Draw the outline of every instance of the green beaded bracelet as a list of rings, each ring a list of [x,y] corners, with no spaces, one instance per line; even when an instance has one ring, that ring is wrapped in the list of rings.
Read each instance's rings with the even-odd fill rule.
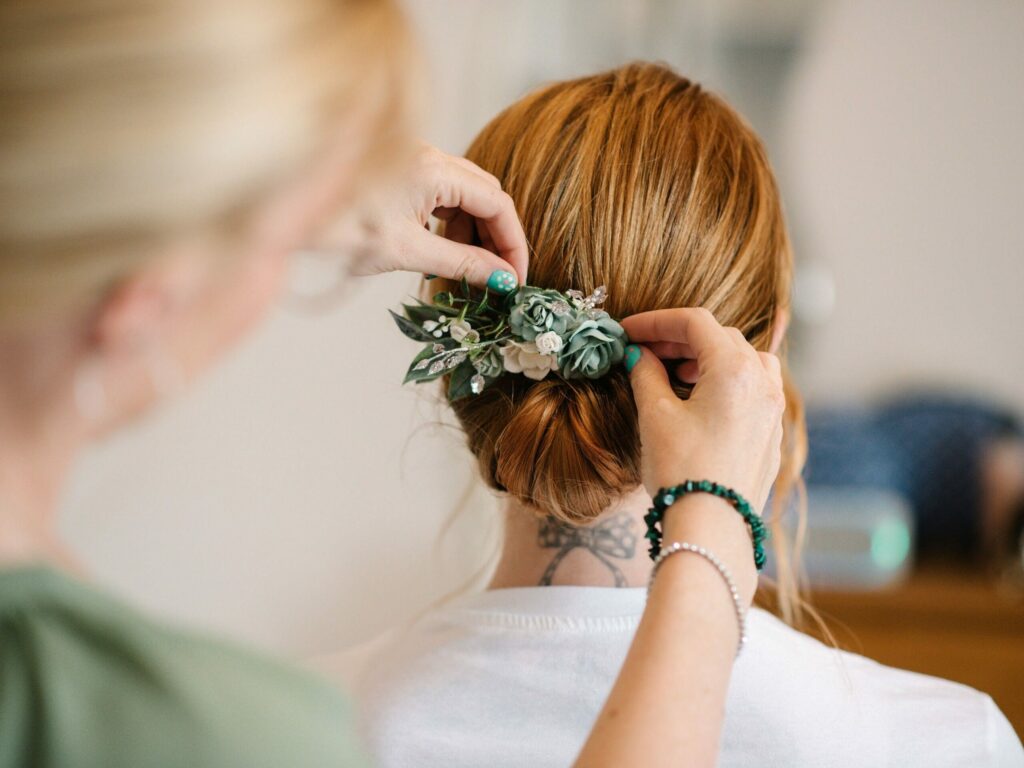
[[[766,559],[762,543],[767,538],[768,532],[761,517],[754,512],[749,504],[742,496],[732,489],[707,480],[694,481],[689,479],[680,485],[660,489],[653,499],[653,505],[644,518],[647,525],[646,538],[650,541],[649,554],[653,561],[661,551],[662,534],[661,525],[665,511],[677,501],[687,494],[696,492],[709,493],[729,502],[743,518],[750,528],[752,537],[755,567],[760,571],[764,566]]]

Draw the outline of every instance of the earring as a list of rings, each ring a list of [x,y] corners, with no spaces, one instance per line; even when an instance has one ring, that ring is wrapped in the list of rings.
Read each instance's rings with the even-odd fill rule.
[[[282,296],[282,303],[286,308],[303,314],[318,315],[337,307],[342,301],[351,284],[348,280],[349,266],[344,255],[338,251],[305,249],[293,253],[290,258],[287,281]]]
[[[106,389],[103,379],[102,366],[97,358],[89,358],[76,369],[73,381],[73,393],[76,409],[82,418],[94,425],[102,422],[108,412],[108,401]]]

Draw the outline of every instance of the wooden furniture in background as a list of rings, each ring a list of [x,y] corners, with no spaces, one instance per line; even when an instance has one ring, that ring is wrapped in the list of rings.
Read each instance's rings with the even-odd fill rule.
[[[811,602],[822,615],[840,647],[890,665],[961,682],[991,695],[1018,733],[1024,738],[1024,594],[1003,592],[980,574],[949,570],[924,569],[911,575],[904,583],[884,590],[871,592],[814,592]]]

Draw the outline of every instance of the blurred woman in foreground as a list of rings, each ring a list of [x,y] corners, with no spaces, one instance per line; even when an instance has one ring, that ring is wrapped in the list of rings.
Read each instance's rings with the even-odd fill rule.
[[[352,268],[358,275],[404,268],[509,289],[527,278],[527,247],[513,204],[494,178],[470,163],[410,144],[408,42],[396,6],[382,0],[14,0],[0,6],[0,481],[0,766],[320,766],[361,764],[342,697],[323,683],[248,651],[156,623],[89,584],[58,534],[55,514],[64,478],[89,444],[143,414],[221,357],[263,317],[279,290],[289,253],[312,244],[372,185],[379,201],[366,221],[366,246]],[[728,594],[703,562],[678,556],[665,564],[622,676],[578,764],[621,765],[645,750],[644,764],[713,764],[738,626]],[[665,394],[664,369],[648,351],[635,369],[648,486],[718,467],[720,478],[762,504],[778,463],[780,387],[776,371],[704,313],[679,310],[654,323],[638,322],[638,338],[687,344],[701,364],[700,396],[686,405]],[[707,542],[731,565],[749,601],[754,585],[748,534],[709,500],[687,499],[666,510],[666,533]],[[474,220],[488,248],[445,241],[423,229],[430,216]],[[681,436],[706,446],[700,457],[687,455]]]

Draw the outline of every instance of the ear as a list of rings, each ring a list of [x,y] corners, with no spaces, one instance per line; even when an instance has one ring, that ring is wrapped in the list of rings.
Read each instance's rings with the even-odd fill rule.
[[[769,350],[772,354],[776,354],[781,346],[788,328],[790,319],[790,313],[788,308],[779,308],[776,313]]]
[[[162,256],[143,261],[143,266],[113,287],[97,308],[89,335],[89,341],[101,355],[132,354],[154,343],[167,334],[175,319],[190,302],[197,291],[205,269],[197,248],[180,245]]]

